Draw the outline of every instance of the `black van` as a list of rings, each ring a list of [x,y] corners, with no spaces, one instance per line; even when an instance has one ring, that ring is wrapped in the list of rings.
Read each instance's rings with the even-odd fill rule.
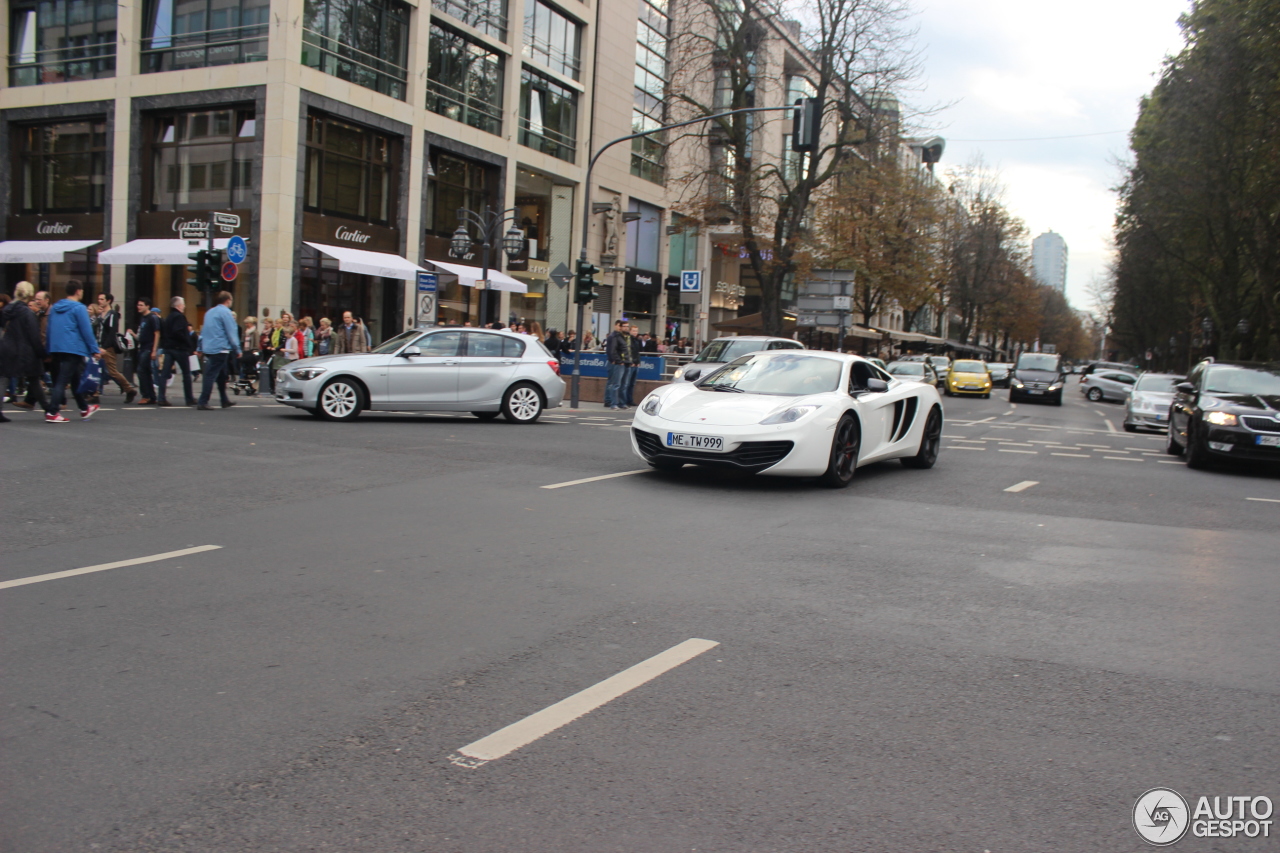
[[[1063,398],[1063,387],[1065,380],[1061,358],[1058,354],[1025,352],[1019,356],[1009,379],[1009,402],[1028,401],[1045,401],[1061,406]]]

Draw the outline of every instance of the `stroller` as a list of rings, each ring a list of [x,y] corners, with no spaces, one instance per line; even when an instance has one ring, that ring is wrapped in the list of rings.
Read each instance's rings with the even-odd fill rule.
[[[244,352],[240,358],[240,368],[235,381],[232,385],[232,392],[238,396],[243,393],[247,396],[254,396],[257,392],[256,384],[259,377],[258,368],[258,352]]]

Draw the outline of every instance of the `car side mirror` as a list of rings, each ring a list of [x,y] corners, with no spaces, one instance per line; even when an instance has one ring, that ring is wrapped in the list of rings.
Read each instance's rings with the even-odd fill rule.
[[[866,387],[864,390],[869,393],[882,393],[888,391],[888,383],[881,379],[877,378],[870,378],[866,380]]]
[[[682,375],[686,380],[691,381],[697,380],[701,375],[702,371],[698,368],[688,370]]]
[[[405,358],[412,357],[421,356],[421,349],[416,346],[410,346],[401,351],[400,356]]]
[[[1195,388],[1190,382],[1181,382],[1174,386],[1176,391],[1186,394],[1191,394],[1195,393]]]

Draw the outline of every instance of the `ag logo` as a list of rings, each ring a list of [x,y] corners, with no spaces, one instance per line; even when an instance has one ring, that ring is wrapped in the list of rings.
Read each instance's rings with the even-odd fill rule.
[[[1143,840],[1155,846],[1167,846],[1179,841],[1186,833],[1190,823],[1190,813],[1185,799],[1174,790],[1163,788],[1152,788],[1139,797],[1134,806],[1132,816],[1134,828]]]

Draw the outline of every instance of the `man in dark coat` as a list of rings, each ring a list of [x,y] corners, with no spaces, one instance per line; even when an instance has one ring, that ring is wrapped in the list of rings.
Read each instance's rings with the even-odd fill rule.
[[[19,282],[15,292],[15,298],[0,313],[0,330],[4,331],[0,342],[0,389],[6,385],[9,378],[26,378],[32,395],[43,410],[46,406],[41,378],[46,350],[40,332],[39,322],[28,303],[33,299],[34,288],[29,282]],[[0,422],[8,422],[7,418],[0,411]]]
[[[184,312],[185,300],[181,297],[172,297],[170,315],[164,319],[161,330],[161,346],[164,356],[164,365],[158,389],[159,399],[158,406],[171,406],[167,399],[167,386],[173,375],[175,366],[182,370],[185,405],[194,407],[197,403],[193,390],[190,357],[194,351],[189,322]]]

